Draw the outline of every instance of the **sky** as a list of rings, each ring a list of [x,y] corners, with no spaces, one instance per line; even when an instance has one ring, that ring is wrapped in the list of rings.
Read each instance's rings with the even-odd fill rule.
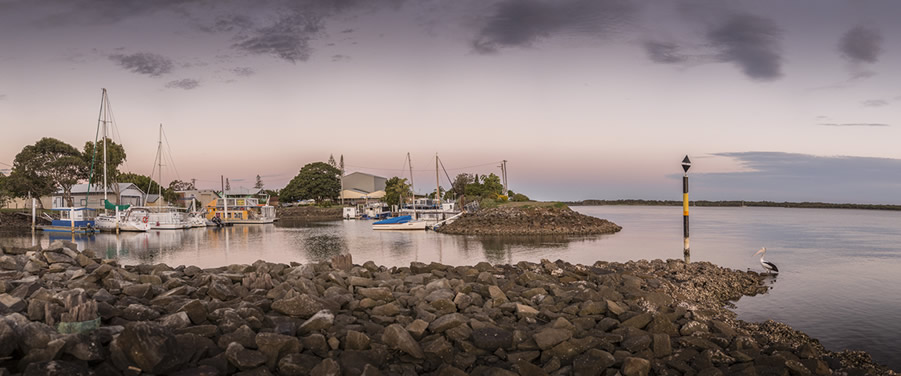
[[[55,137],[80,149],[95,136],[102,87],[107,89],[115,119],[114,140],[123,144],[129,157],[122,170],[149,175],[153,168],[161,123],[171,159],[163,169],[163,181],[196,179],[200,188],[215,188],[224,174],[234,186],[252,186],[258,174],[268,188],[282,188],[305,164],[343,155],[347,171],[407,177],[404,160],[410,152],[417,192],[427,193],[435,184],[435,154],[452,177],[460,173],[500,174],[499,162],[506,159],[510,189],[540,200],[621,199],[681,199],[681,158],[691,157],[691,199],[855,202],[901,204],[901,120],[901,77],[891,69],[901,65],[901,24],[894,19],[901,10],[901,2],[834,0],[803,1],[623,0],[40,0],[0,0],[0,172],[9,169],[21,148],[44,137]],[[444,171],[439,172],[442,186],[448,186]]]

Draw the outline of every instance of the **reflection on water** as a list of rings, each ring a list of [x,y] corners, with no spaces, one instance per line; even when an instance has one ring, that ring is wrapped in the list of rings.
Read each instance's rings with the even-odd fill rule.
[[[774,288],[767,294],[740,299],[735,309],[740,318],[752,321],[780,320],[817,338],[831,350],[855,349],[868,351],[879,361],[901,370],[901,340],[901,321],[896,319],[901,307],[896,288],[901,282],[901,212],[846,210],[768,208],[698,208],[692,212],[692,261],[708,261],[734,269],[763,271],[753,253],[764,245],[768,250],[767,259],[777,264],[782,272],[766,280]],[[80,236],[43,234],[0,234],[0,243],[27,247],[39,243],[46,247],[54,239],[74,240],[81,249],[94,248],[108,258],[117,258],[124,264],[149,263],[211,267],[233,264],[250,264],[259,259],[280,263],[320,261],[342,253],[351,253],[356,264],[371,260],[380,265],[405,266],[413,262],[439,262],[451,265],[473,265],[482,261],[514,264],[520,261],[559,260],[589,265],[599,260],[620,262],[639,259],[682,259],[682,207],[647,207],[607,206],[574,208],[583,213],[609,219],[624,227],[618,234],[592,237],[485,237],[445,235],[432,232],[408,232],[372,231],[370,221],[284,222],[274,225],[242,225],[222,229],[214,228]]]

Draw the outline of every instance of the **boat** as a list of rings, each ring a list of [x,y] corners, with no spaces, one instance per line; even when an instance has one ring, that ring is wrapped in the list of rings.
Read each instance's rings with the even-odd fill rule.
[[[95,217],[95,224],[97,228],[103,231],[129,231],[133,232],[144,231],[149,231],[151,227],[149,220],[150,210],[144,207],[131,207],[128,205],[114,205],[105,200],[105,205],[108,210],[112,207],[116,211],[116,215],[103,215]]]
[[[413,217],[409,215],[405,215],[374,222],[372,225],[373,230],[425,230],[428,226],[428,222],[421,220],[413,220]]]
[[[38,229],[49,232],[63,232],[75,234],[92,234],[98,232],[94,219],[95,217],[95,209],[85,208],[77,208],[72,207],[68,208],[55,208],[50,210],[59,212],[59,219],[53,219],[50,225],[43,225],[37,226]]]
[[[164,199],[161,186],[162,182],[162,143],[163,135],[162,124],[160,124],[157,157],[156,161],[159,180],[158,181],[158,205],[151,207],[141,207],[149,210],[149,221],[151,230],[167,230],[184,229],[192,227],[187,220],[187,216],[182,208],[170,206],[161,206]]]
[[[252,197],[234,198],[229,198],[227,193],[221,197],[215,199],[207,205],[206,219],[211,220],[218,217],[222,222],[234,224],[266,224],[273,223],[276,219],[275,212],[275,208],[265,202],[261,203],[259,198]]]

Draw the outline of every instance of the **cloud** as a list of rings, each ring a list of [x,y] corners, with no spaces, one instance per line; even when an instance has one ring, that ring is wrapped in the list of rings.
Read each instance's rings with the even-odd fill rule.
[[[882,46],[883,38],[881,32],[876,29],[863,26],[858,26],[850,30],[844,34],[839,43],[839,50],[845,58],[854,63],[875,63],[882,52]]]
[[[645,50],[652,61],[656,63],[671,64],[676,64],[685,62],[688,58],[680,52],[680,47],[677,43],[648,40],[643,43]]]
[[[351,28],[343,30],[340,32],[344,34],[350,33],[353,33],[355,30]]]
[[[823,126],[838,127],[889,127],[893,125],[882,123],[820,123],[819,125]]]
[[[244,38],[232,46],[235,49],[255,55],[271,55],[293,63],[309,59],[311,52],[310,41],[322,29],[321,20],[318,16],[312,16],[299,13],[294,13],[288,16],[284,16],[270,26],[256,29],[252,35]]]
[[[167,88],[175,88],[187,90],[191,90],[196,88],[200,86],[200,81],[193,79],[182,79],[178,80],[174,80],[169,82],[164,86]]]
[[[880,107],[888,105],[889,103],[888,101],[881,99],[874,99],[870,100],[866,100],[862,102],[863,106],[868,107]]]
[[[350,56],[339,54],[335,54],[337,55],[333,55],[331,59],[332,62],[337,62],[349,60],[351,59]]]
[[[750,14],[736,14],[731,16],[724,22],[709,29],[707,35],[708,42],[719,52],[717,56],[721,62],[730,62],[738,65],[747,76],[755,80],[767,81],[777,79],[782,76],[781,66],[782,60],[780,44],[783,32],[774,21]]]
[[[623,0],[504,0],[495,7],[493,13],[487,17],[472,44],[474,50],[478,53],[485,54],[497,52],[500,48],[515,47],[528,47],[541,40],[559,34],[602,35],[614,32],[625,24],[631,17],[636,8],[631,1]]]
[[[209,25],[204,25],[200,26],[200,29],[207,32],[238,32],[247,30],[253,27],[253,23],[251,19],[244,15],[228,14],[230,15],[219,16]]]
[[[135,73],[144,74],[156,77],[165,74],[170,73],[175,66],[172,60],[159,54],[149,53],[136,53],[130,55],[118,54],[110,55],[109,59],[115,62],[120,66]]]
[[[746,169],[742,171],[721,173],[695,173],[692,188],[697,199],[721,200],[726,199],[788,201],[852,202],[861,203],[898,203],[897,190],[901,185],[901,159],[843,156],[819,156],[803,154],[776,152],[733,152],[714,155],[732,158]]]
[[[255,70],[249,67],[237,67],[232,69],[232,71],[235,75],[243,77],[248,77],[253,75],[256,73]]]

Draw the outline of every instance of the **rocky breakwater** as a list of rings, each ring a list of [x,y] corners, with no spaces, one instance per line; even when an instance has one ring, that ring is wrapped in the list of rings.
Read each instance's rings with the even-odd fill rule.
[[[98,259],[91,251],[75,252],[72,243],[55,242],[48,248],[8,248],[0,258],[0,375],[133,375],[156,374],[187,375],[626,375],[707,375],[740,374],[814,375],[892,373],[869,362],[865,354],[837,354],[826,351],[816,341],[777,323],[750,324],[734,320],[734,315],[722,307],[726,300],[766,291],[755,273],[739,272],[704,263],[688,264],[675,260],[619,264],[599,262],[592,266],[552,262],[465,266],[413,263],[410,267],[388,268],[373,264],[353,265],[344,257],[331,264],[277,264],[262,262],[203,270],[196,267],[157,265],[120,266],[114,261]],[[62,335],[57,328],[74,296],[95,306],[101,322],[99,329]]]
[[[295,221],[317,221],[338,220],[342,219],[342,207],[333,207],[299,206],[297,207],[284,207],[278,209],[277,215],[280,220]]]
[[[450,234],[475,235],[588,235],[609,234],[621,231],[621,226],[607,220],[581,214],[572,210],[564,205],[556,206],[503,206],[481,210],[474,213],[467,213],[451,223],[440,227],[438,231]]]

